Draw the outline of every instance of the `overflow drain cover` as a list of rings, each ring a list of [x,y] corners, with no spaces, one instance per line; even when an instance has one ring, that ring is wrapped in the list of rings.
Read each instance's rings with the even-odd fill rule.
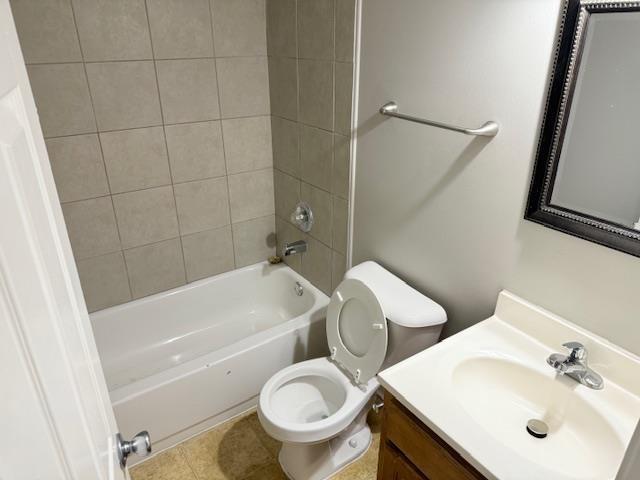
[[[540,420],[534,419],[530,419],[527,423],[526,429],[528,433],[537,438],[545,438],[548,433],[548,427],[546,423]]]

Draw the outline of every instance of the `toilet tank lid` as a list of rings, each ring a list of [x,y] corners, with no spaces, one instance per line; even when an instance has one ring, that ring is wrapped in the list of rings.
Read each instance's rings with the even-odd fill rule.
[[[377,297],[385,313],[387,320],[404,327],[415,328],[443,324],[447,319],[446,313],[442,307],[375,262],[367,261],[351,268],[346,272],[345,278],[358,279],[367,285]]]

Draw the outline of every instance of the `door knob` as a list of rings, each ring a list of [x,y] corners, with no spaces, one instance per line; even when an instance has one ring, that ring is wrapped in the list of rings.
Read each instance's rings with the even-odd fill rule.
[[[128,456],[132,453],[134,453],[141,457],[146,457],[152,452],[150,436],[147,431],[142,431],[135,435],[131,441],[124,440],[121,434],[117,432],[116,439],[116,447],[121,468],[125,468]]]

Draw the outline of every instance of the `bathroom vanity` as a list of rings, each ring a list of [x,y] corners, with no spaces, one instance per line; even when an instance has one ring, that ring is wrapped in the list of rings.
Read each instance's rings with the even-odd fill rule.
[[[385,392],[381,439],[378,466],[378,480],[437,480],[441,479],[458,480],[485,479],[485,477],[459,454],[406,408],[389,392]]]
[[[640,415],[640,359],[604,339],[510,293],[502,291],[493,316],[379,373],[378,377],[385,390],[384,413],[380,453],[378,480],[455,480],[459,479],[522,480],[614,480]]]

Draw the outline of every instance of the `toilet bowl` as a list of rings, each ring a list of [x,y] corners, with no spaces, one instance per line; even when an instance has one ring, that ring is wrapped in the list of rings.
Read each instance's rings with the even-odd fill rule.
[[[294,364],[280,371],[268,380],[261,390],[258,406],[258,415],[263,428],[271,437],[283,443],[278,459],[286,474],[293,480],[324,480],[364,454],[371,443],[371,432],[366,422],[366,417],[374,395],[379,387],[376,375],[379,371],[437,342],[446,317],[444,309],[374,262],[366,262],[348,271],[343,282],[335,290],[327,311],[326,330],[331,356]]]

